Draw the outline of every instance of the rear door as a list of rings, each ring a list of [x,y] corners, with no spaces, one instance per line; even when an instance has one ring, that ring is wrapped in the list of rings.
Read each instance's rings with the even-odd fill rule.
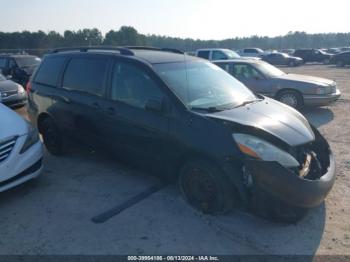
[[[166,109],[158,111],[154,111],[147,108],[147,103],[151,101],[159,101],[162,105],[167,99],[161,87],[162,83],[149,68],[137,63],[124,60],[116,60],[112,70],[111,78],[110,91],[108,95],[109,102],[105,110],[108,116],[108,120],[104,122],[105,126],[104,130],[106,136],[110,141],[111,145],[125,156],[133,158],[144,164],[151,163],[157,163],[161,166],[161,160],[164,154],[164,147],[167,143],[168,139],[168,131],[169,117]]]
[[[89,144],[98,145],[104,141],[104,137],[101,134],[101,123],[104,117],[103,110],[105,99],[106,84],[109,66],[111,59],[107,55],[86,54],[82,55],[75,55],[70,58],[67,64],[62,78],[60,87],[56,89],[53,98],[54,117],[61,125],[65,132],[77,139],[81,140]]]

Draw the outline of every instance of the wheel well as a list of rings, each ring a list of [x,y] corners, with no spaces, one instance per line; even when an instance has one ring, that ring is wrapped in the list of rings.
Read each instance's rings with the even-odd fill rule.
[[[42,134],[42,126],[41,126],[44,120],[48,118],[50,118],[50,117],[47,113],[44,113],[40,114],[37,121],[37,126],[40,134],[41,132]]]
[[[277,99],[281,93],[288,91],[296,93],[299,95],[302,101],[303,102],[304,102],[303,100],[303,96],[301,92],[297,90],[289,88],[285,88],[280,90],[276,93],[275,98]]]

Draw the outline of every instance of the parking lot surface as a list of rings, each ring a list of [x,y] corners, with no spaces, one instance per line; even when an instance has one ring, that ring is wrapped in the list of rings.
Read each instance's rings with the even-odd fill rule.
[[[17,188],[0,194],[0,254],[164,254],[308,254],[335,254],[350,255],[350,127],[350,68],[338,68],[322,65],[307,65],[297,68],[281,68],[287,72],[318,76],[336,80],[342,93],[340,101],[328,107],[304,109],[302,112],[327,138],[334,152],[337,163],[337,179],[334,187],[324,204],[314,209],[297,225],[275,224],[239,211],[233,211],[230,215],[216,217],[203,215],[195,211],[184,202],[175,185],[166,186],[116,215],[112,215],[103,223],[94,223],[93,218],[110,210],[157,184],[157,179],[144,172],[118,161],[113,155],[109,155],[82,147],[75,147],[62,157],[55,157],[45,152],[45,168],[41,177]],[[26,118],[25,108],[16,111]]]

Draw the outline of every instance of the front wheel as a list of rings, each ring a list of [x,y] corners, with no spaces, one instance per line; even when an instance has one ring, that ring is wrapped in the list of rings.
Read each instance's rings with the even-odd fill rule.
[[[230,181],[219,168],[207,161],[201,160],[193,160],[184,165],[180,172],[179,179],[179,187],[183,196],[190,205],[196,209],[206,214],[221,214],[229,212],[233,208],[238,198],[233,185]]]
[[[324,64],[326,65],[330,63],[330,59],[326,58],[328,59],[324,59],[323,61],[323,65]]]
[[[289,64],[290,67],[295,67],[296,65],[297,64],[293,61],[290,61]]]
[[[282,102],[283,103],[296,109],[301,109],[303,105],[303,99],[301,95],[297,92],[292,90],[287,90],[279,92],[276,97],[278,101]]]

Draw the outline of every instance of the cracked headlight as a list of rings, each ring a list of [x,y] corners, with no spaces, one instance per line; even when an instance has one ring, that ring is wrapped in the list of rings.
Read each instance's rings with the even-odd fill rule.
[[[27,123],[28,129],[28,133],[27,133],[25,142],[20,152],[20,154],[24,153],[26,151],[32,146],[39,141],[39,135],[37,130],[29,123]]]
[[[254,136],[245,134],[233,134],[233,137],[242,153],[249,156],[254,158],[259,159],[266,161],[275,161],[286,167],[298,167],[299,165],[298,161],[294,157],[288,153],[282,150],[270,143]]]

